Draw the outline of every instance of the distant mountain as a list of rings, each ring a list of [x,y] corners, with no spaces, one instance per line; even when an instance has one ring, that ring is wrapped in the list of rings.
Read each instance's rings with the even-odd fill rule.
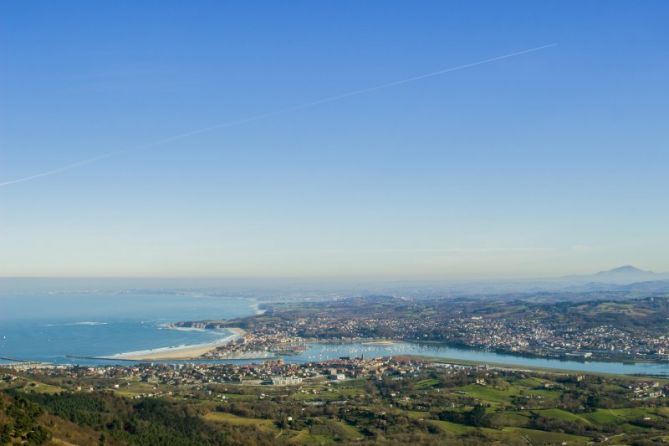
[[[656,273],[651,271],[645,270],[629,265],[626,265],[589,275],[580,275],[563,277],[559,280],[575,284],[587,284],[591,285],[596,284],[603,284],[624,285],[643,282],[669,280],[669,273]]]
[[[598,272],[597,275],[623,274],[637,274],[641,273],[646,274],[655,274],[651,271],[643,270],[631,265],[625,265],[605,271]]]
[[[607,292],[639,292],[643,293],[664,292],[669,292],[669,273],[656,273],[652,271],[645,270],[629,265],[625,265],[608,270],[586,275],[575,275],[523,281],[501,281],[475,282],[467,284],[461,284],[458,288],[452,287],[451,290],[462,295],[478,293],[482,294],[559,292],[576,293]]]
[[[592,278],[597,281],[602,281],[612,283],[616,283],[627,282],[625,283],[657,280],[661,278],[663,274],[658,274],[651,271],[643,270],[630,265],[627,265],[619,267],[606,271],[602,271],[595,274]]]

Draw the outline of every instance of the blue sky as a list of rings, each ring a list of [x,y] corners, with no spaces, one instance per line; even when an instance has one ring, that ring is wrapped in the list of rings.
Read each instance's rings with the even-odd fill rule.
[[[121,149],[120,154],[55,174],[0,187],[0,276],[167,276],[452,278],[545,276],[594,271],[627,263],[669,272],[669,146],[669,26],[669,3],[661,1],[449,2],[382,1],[89,2],[5,1],[0,6],[0,183],[7,183]],[[134,148],[189,131],[275,111],[324,98],[553,43],[558,46],[299,110],[283,112],[242,125],[203,132],[143,151]]]

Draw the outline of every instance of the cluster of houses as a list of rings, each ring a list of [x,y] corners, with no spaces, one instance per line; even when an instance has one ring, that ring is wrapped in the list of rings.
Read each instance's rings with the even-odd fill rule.
[[[276,356],[295,354],[304,351],[306,348],[302,339],[282,333],[247,333],[205,354],[204,357],[210,359],[265,359],[272,358]]]
[[[280,359],[251,364],[182,363],[174,364],[150,363],[131,365],[84,366],[44,365],[20,367],[22,372],[43,377],[65,377],[74,382],[96,382],[100,388],[119,389],[119,383],[126,383],[131,381],[176,386],[209,384],[216,383],[286,386],[299,385],[306,381],[319,381],[323,380],[340,381],[353,378],[366,377],[380,378],[387,375],[406,376],[414,376],[424,368],[426,363],[420,360],[404,358],[375,358],[371,359],[342,357],[338,359],[315,363],[293,364],[286,363]],[[88,384],[80,388],[91,390]]]

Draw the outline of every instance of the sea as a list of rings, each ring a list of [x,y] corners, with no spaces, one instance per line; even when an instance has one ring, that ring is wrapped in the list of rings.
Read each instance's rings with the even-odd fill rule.
[[[259,311],[257,299],[253,297],[192,292],[145,291],[97,292],[41,292],[0,293],[0,364],[18,361],[35,361],[62,364],[96,365],[107,364],[129,364],[129,362],[98,358],[132,352],[183,347],[219,341],[230,336],[228,330],[176,330],[165,327],[170,322],[211,319],[229,319],[253,315]],[[491,365],[578,371],[583,372],[669,376],[669,363],[631,363],[588,361],[568,361],[527,357],[438,345],[402,342],[388,344],[366,343],[323,343],[308,343],[308,348],[300,354],[282,357],[286,362],[303,363],[346,357],[373,357],[407,355],[420,355],[444,360],[469,361]],[[212,362],[235,363],[258,362],[256,360],[226,360]]]
[[[131,352],[187,346],[212,342],[230,336],[227,330],[216,331],[206,330],[177,330],[165,328],[167,323],[181,321],[211,319],[228,319],[251,315],[257,311],[257,303],[254,299],[193,293],[143,292],[124,291],[120,292],[50,292],[5,294],[0,295],[0,357],[6,360],[23,360],[68,363],[86,362],[84,357],[107,356]]]

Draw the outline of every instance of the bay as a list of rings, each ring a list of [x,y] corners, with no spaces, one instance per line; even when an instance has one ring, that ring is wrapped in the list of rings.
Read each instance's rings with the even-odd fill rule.
[[[128,352],[208,343],[229,335],[228,331],[193,330],[189,331],[166,329],[165,323],[187,320],[230,318],[246,316],[254,313],[255,301],[245,298],[191,294],[124,292],[120,293],[73,293],[5,294],[0,297],[0,357],[24,360],[64,363],[77,362],[71,356],[105,356]]]

